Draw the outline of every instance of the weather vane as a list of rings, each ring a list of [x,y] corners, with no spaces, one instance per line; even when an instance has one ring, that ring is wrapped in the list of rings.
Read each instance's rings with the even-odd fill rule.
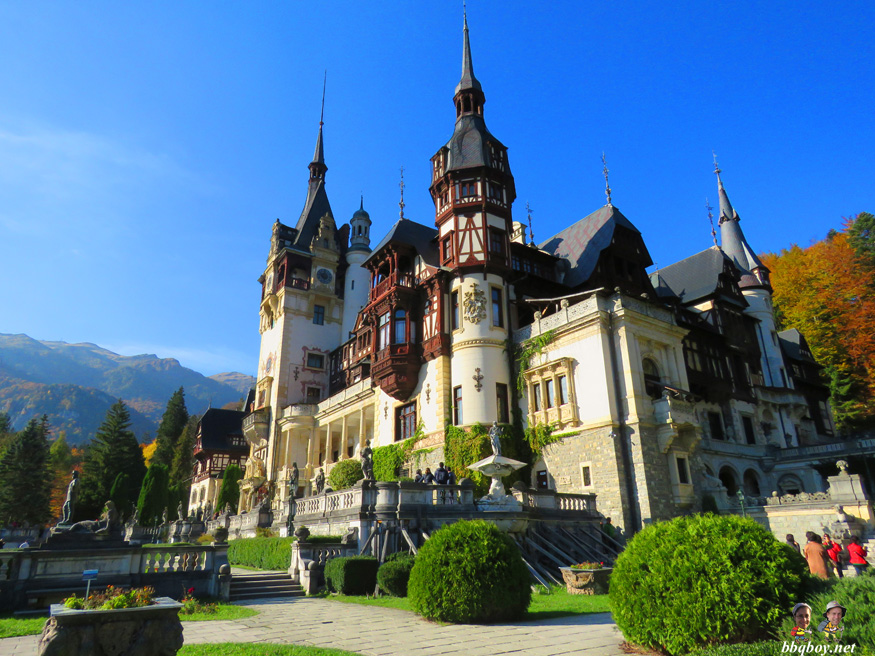
[[[714,172],[719,176],[720,172],[721,174],[721,169],[719,168],[718,161],[716,156],[716,152],[712,150],[712,153],[714,161]]]
[[[706,204],[705,206],[708,212],[708,215],[711,227],[711,233],[713,241],[715,246],[718,246],[718,242],[717,240],[716,233],[713,222],[713,214],[712,212],[713,208],[710,204],[708,199],[706,196]]]
[[[527,201],[526,206],[528,221],[530,237],[530,245],[535,246],[534,236],[532,226],[532,209]]]
[[[609,183],[609,170],[607,166],[606,161],[605,153],[603,152],[602,156],[603,168],[603,172],[606,184],[606,189],[607,205],[612,208],[611,189]]]
[[[404,188],[405,186],[403,176],[404,168],[403,165],[400,169],[400,180],[399,184],[400,192],[400,200],[399,204],[400,212],[400,218],[404,220],[404,209],[405,205],[404,200]]]

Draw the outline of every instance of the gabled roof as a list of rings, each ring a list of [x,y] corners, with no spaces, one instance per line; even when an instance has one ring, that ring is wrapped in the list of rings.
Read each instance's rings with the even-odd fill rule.
[[[201,448],[205,450],[216,450],[220,451],[237,450],[247,450],[248,446],[234,446],[230,442],[230,436],[238,435],[243,439],[242,422],[246,413],[241,411],[210,408],[205,413],[200,421]]]
[[[564,284],[573,287],[581,284],[591,277],[602,251],[612,243],[615,228],[619,225],[640,235],[636,227],[616,208],[611,205],[606,205],[570,226],[541,244],[539,248],[569,263],[570,269],[564,280]]]
[[[717,293],[719,278],[729,264],[736,271],[733,263],[719,247],[714,246],[651,274],[651,281],[659,297],[664,298],[676,297],[684,304],[689,304]]]
[[[789,329],[778,333],[779,342],[784,355],[791,359],[809,363],[816,363],[804,337],[797,329]]]
[[[297,234],[294,243],[294,247],[300,250],[309,252],[313,237],[318,231],[321,218],[326,214],[333,215],[325,189],[324,179],[311,179],[304,208],[296,226]]]
[[[435,267],[439,266],[439,254],[436,242],[437,232],[435,228],[423,225],[407,219],[399,219],[373,250],[370,256],[366,259],[365,263],[374,257],[386,246],[392,242],[407,244],[413,248],[423,259],[425,263]]]

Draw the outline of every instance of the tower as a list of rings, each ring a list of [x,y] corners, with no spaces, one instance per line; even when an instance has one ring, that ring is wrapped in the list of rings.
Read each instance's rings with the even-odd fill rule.
[[[345,257],[348,267],[345,274],[344,291],[344,307],[341,334],[341,339],[346,340],[353,329],[359,312],[368,303],[368,290],[369,274],[368,270],[361,266],[371,252],[370,245],[370,233],[371,221],[368,213],[363,209],[363,197],[359,209],[354,213],[350,223],[350,245],[346,252]]]
[[[510,375],[505,346],[509,333],[508,301],[511,292],[507,279],[510,269],[510,237],[513,231],[511,207],[515,197],[514,181],[508,164],[506,147],[488,131],[484,118],[485,95],[474,73],[466,15],[463,21],[463,51],[462,74],[453,97],[456,119],[452,138],[432,157],[433,175],[430,190],[435,206],[441,265],[451,272],[447,303],[452,362],[451,391],[454,424],[463,425],[509,421]]]

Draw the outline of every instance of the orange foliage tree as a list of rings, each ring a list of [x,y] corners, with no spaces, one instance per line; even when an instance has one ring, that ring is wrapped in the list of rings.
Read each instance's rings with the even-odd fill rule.
[[[824,366],[831,392],[831,401],[839,430],[847,431],[875,426],[875,268],[875,217],[866,212],[845,221],[840,232],[831,231],[827,238],[813,243],[805,248],[794,245],[778,254],[765,254],[762,259],[772,273],[773,298],[778,321],[782,328],[796,328],[805,336],[815,358]]]

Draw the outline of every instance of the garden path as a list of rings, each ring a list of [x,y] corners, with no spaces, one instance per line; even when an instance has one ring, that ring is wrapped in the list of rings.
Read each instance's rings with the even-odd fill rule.
[[[342,603],[315,598],[260,600],[246,605],[259,611],[259,615],[234,621],[187,622],[183,624],[186,644],[228,642],[299,644],[353,651],[369,656],[408,656],[413,653],[426,656],[487,656],[509,654],[521,656],[561,656],[575,654],[586,656],[619,656],[622,637],[608,613],[591,614],[498,625],[438,625],[401,610]],[[35,656],[38,636],[0,639],[0,656]]]

